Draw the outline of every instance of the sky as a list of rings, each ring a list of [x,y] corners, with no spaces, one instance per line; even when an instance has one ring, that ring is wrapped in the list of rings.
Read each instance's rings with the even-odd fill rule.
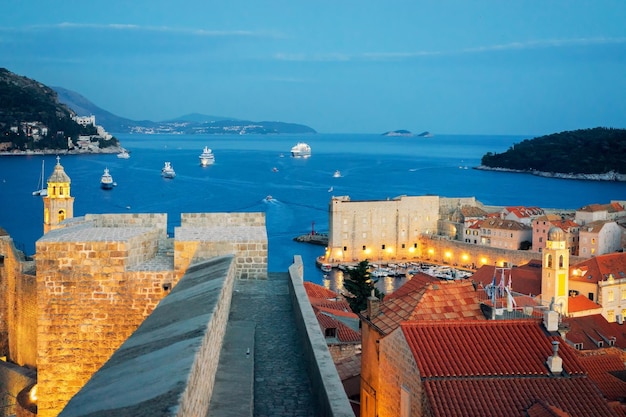
[[[50,86],[71,89],[112,114],[136,120],[162,121],[193,113],[258,121],[278,121],[305,124],[322,133],[379,133],[401,129],[438,134],[520,135],[535,136],[596,126],[626,128],[626,1],[622,0],[390,0],[384,1],[362,0],[233,0],[223,1],[105,0],[5,0],[0,17],[0,67]]]

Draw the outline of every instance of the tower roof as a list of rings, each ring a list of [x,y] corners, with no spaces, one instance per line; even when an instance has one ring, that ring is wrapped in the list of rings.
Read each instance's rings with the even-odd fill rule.
[[[57,156],[57,164],[56,164],[53,172],[48,179],[48,182],[63,183],[63,182],[68,183],[72,182],[71,181],[69,177],[65,172],[63,167],[60,163],[60,158],[61,157]]]
[[[548,232],[548,240],[553,241],[564,241],[566,240],[564,231],[559,227],[553,226],[555,227],[550,228]]]

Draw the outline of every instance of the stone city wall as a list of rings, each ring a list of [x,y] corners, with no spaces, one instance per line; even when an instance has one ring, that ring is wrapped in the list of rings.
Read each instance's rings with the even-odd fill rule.
[[[37,324],[36,319],[37,309],[36,280],[34,274],[22,272],[32,266],[32,262],[25,262],[24,254],[16,249],[12,239],[3,235],[0,239],[0,253],[1,257],[0,276],[0,355],[21,366],[36,367],[36,356]]]
[[[38,416],[56,416],[66,403],[87,381],[91,376],[132,333],[143,321],[167,292],[162,288],[163,274],[151,272],[125,272],[129,263],[136,263],[154,251],[155,231],[149,231],[143,235],[132,237],[127,241],[69,241],[41,240],[37,242],[37,276],[39,327],[37,342],[39,403]]]
[[[230,226],[237,227],[248,226],[257,227],[266,225],[264,213],[254,212],[232,213],[181,213],[181,227],[192,227],[196,226],[201,227],[213,227],[217,226],[226,227]]]
[[[157,213],[130,213],[126,214],[86,214],[84,220],[94,222],[96,227],[153,227],[158,229],[165,235],[167,228],[167,214]]]

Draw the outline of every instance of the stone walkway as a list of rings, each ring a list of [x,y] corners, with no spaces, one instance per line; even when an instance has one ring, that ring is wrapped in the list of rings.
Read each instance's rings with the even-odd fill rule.
[[[229,321],[252,321],[256,322],[254,353],[254,417],[315,416],[312,390],[305,366],[305,362],[296,328],[289,294],[287,273],[269,273],[268,280],[236,280]]]

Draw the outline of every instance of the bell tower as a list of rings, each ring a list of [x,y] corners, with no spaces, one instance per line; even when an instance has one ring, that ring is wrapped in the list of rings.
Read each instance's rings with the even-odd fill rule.
[[[567,315],[568,311],[568,301],[569,291],[568,284],[569,262],[569,251],[566,244],[566,240],[564,231],[557,227],[552,227],[549,231],[546,246],[543,252],[542,271],[542,290],[541,297],[544,304],[549,303],[553,304],[553,309],[563,315]]]
[[[57,163],[52,174],[47,181],[47,196],[43,197],[44,207],[44,234],[51,230],[57,229],[62,221],[73,217],[73,206],[74,198],[70,194],[70,187],[71,181],[69,177],[65,172],[63,167],[60,163],[60,157],[57,155]]]

